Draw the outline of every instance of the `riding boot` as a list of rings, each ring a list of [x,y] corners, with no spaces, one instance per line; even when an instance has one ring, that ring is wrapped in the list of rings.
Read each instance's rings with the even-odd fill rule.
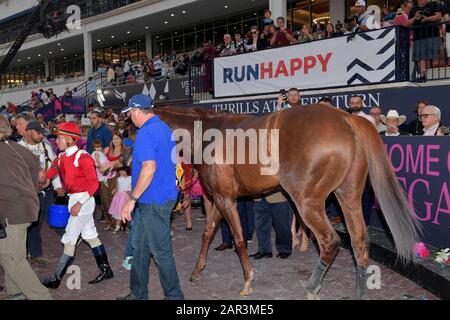
[[[91,284],[95,284],[107,279],[113,278],[113,273],[110,267],[106,253],[103,245],[100,245],[100,246],[93,248],[92,247],[92,251],[96,260],[97,266],[98,266],[100,270],[100,274],[93,280],[88,283]]]
[[[57,289],[59,286],[61,282],[61,280],[65,273],[68,267],[73,261],[73,257],[63,254],[60,259],[58,263],[55,271],[53,275],[49,278],[43,279],[42,283],[45,287],[53,289]]]

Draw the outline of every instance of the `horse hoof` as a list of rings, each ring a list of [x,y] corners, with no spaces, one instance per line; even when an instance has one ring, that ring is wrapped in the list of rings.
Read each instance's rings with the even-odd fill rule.
[[[251,288],[247,290],[246,289],[242,289],[239,294],[241,297],[245,297],[250,296],[253,292],[253,291]]]
[[[310,293],[308,291],[308,300],[320,300],[319,296],[318,294]]]
[[[200,278],[201,277],[197,276],[191,275],[190,279],[188,280],[192,283],[196,283],[199,282]]]

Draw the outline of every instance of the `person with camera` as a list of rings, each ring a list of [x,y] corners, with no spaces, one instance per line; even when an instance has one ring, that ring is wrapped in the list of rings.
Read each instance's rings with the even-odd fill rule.
[[[290,88],[286,94],[286,90],[281,90],[279,96],[277,100],[277,110],[288,109],[294,107],[295,107],[301,106],[300,95],[300,91],[296,88]]]
[[[293,43],[297,43],[297,41],[293,35],[293,34],[292,30],[286,28],[285,25],[285,21],[284,17],[278,17],[276,20],[277,28],[276,26],[274,34],[270,41],[271,48],[272,47],[278,47],[285,46],[289,45]]]
[[[368,22],[370,15],[370,13],[366,11],[366,2],[363,0],[359,0],[355,3],[356,17],[355,15],[357,25],[354,31],[356,32],[360,32],[369,31]]]
[[[250,29],[249,35],[247,36],[246,49],[248,51],[255,51],[262,50],[266,49],[267,45],[267,41],[265,41],[261,38],[259,30],[257,26],[252,26]]]
[[[409,20],[406,27],[412,28],[414,32],[413,53],[413,61],[418,64],[420,80],[426,80],[426,70],[431,67],[431,62],[433,67],[439,66],[439,61],[441,45],[440,33],[438,24],[442,19],[442,11],[441,7],[438,3],[427,0],[418,0],[418,5],[413,7],[409,14]]]
[[[2,168],[0,172],[0,225],[0,265],[5,273],[5,289],[8,299],[15,300],[51,300],[52,298],[47,288],[42,285],[26,259],[26,250],[27,230],[30,225],[38,219],[39,207],[38,193],[42,188],[40,177],[40,168],[38,159],[27,149],[14,142],[7,140],[12,131],[9,121],[4,116],[0,116],[0,164]]]

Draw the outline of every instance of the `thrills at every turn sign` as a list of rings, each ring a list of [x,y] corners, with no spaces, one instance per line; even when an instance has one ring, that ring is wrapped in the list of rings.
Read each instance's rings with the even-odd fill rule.
[[[282,89],[294,87],[301,89],[335,87],[359,84],[385,83],[396,80],[396,64],[395,59],[396,45],[396,28],[388,28],[349,36],[344,36],[285,47],[214,59],[214,83],[215,97],[226,97],[243,95],[262,94],[276,92]]]

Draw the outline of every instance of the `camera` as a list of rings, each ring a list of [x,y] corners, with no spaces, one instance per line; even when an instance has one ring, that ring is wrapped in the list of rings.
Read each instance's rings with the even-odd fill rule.
[[[280,90],[280,95],[284,96],[283,102],[284,100],[286,103],[287,99],[286,95],[286,91],[287,90],[284,89]]]
[[[442,126],[441,129],[441,133],[446,136],[449,136],[450,134],[450,127],[448,126]]]
[[[6,222],[6,218],[0,217],[0,239],[5,239],[7,237],[6,230],[7,223]]]

